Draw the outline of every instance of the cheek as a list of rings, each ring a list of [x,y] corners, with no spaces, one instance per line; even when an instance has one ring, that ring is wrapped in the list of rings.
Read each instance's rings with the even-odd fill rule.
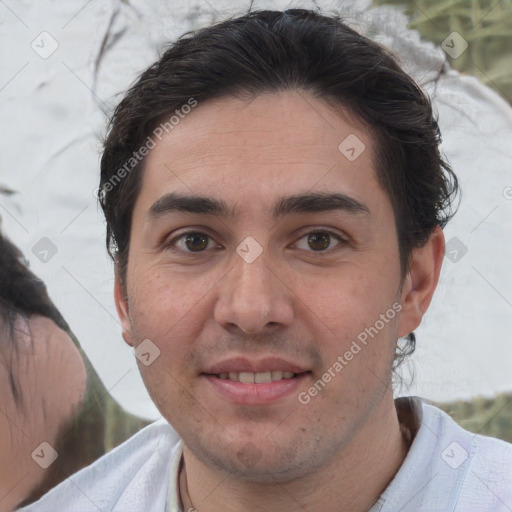
[[[172,274],[164,268],[146,271],[138,278],[133,280],[133,285],[129,291],[129,296],[134,299],[130,303],[130,313],[133,324],[145,331],[138,333],[147,337],[157,337],[165,330],[169,330],[182,319],[194,313],[194,308],[207,291],[206,283],[188,279],[184,275]]]
[[[344,358],[342,372],[346,378],[351,379],[361,375],[362,367],[373,369],[380,374],[382,369],[387,371],[392,357],[397,336],[397,322],[398,316],[396,298],[392,292],[395,286],[395,282],[383,282],[383,273],[367,271],[372,267],[365,266],[364,271],[353,264],[336,272],[335,279],[325,280],[307,280],[302,284],[299,292],[305,305],[303,312],[309,319],[310,326],[314,331],[317,342],[323,353],[323,363],[327,369],[337,361],[338,356]]]
[[[136,347],[141,341],[149,339],[160,349],[160,357],[149,367],[139,364],[141,374],[145,377],[158,380],[166,376],[159,374],[165,370],[161,366],[174,375],[186,373],[189,368],[186,362],[196,345],[205,324],[212,316],[211,294],[218,280],[212,277],[192,278],[184,273],[171,272],[168,268],[162,267],[144,272],[139,280],[134,280],[128,295],[134,298],[130,305],[130,314]]]
[[[382,307],[383,297],[379,295],[371,275],[365,268],[365,272],[353,263],[329,272],[329,276],[325,278],[313,276],[309,279],[303,275],[297,277],[296,286],[300,300],[310,312],[309,314],[319,327],[324,330],[326,335],[338,335],[340,341],[356,335],[365,327],[368,321],[379,314]]]

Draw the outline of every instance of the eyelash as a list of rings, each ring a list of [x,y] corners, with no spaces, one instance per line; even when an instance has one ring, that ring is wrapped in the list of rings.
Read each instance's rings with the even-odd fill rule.
[[[205,253],[208,249],[196,252],[187,250],[179,249],[176,248],[176,242],[191,234],[202,235],[206,236],[209,240],[214,241],[211,236],[204,232],[191,230],[183,233],[173,238],[167,243],[166,243],[164,248],[176,253],[182,253],[194,256],[199,256]],[[318,229],[309,231],[301,236],[295,243],[312,234],[326,234],[340,242],[335,247],[348,244],[347,240],[338,234],[326,229]],[[312,250],[300,249],[313,254],[326,254],[336,249],[333,248],[328,248],[328,249],[316,251]]]

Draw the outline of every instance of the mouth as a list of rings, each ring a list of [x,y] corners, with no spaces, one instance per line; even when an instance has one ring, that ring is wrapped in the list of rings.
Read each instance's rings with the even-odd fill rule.
[[[295,373],[290,371],[272,370],[274,371],[256,372],[258,373],[245,371],[241,372],[224,372],[217,374],[210,374],[210,375],[219,379],[248,384],[262,384],[281,381],[295,378],[303,373],[310,373],[308,372],[303,372]]]
[[[212,400],[220,399],[238,406],[259,406],[280,403],[287,399],[295,399],[300,389],[312,373],[308,371],[295,372],[279,370],[257,372],[241,371],[235,371],[215,373],[204,373],[200,375],[208,383],[209,393],[213,393]]]

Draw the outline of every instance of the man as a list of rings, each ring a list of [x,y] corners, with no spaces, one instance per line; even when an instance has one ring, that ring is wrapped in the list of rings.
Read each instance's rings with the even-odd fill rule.
[[[126,343],[134,347],[146,387],[164,419],[143,430],[126,443],[65,482],[27,510],[203,511],[273,510],[428,511],[504,511],[512,508],[512,448],[508,443],[467,433],[439,410],[416,399],[393,400],[392,377],[398,361],[414,348],[414,331],[429,306],[437,284],[444,253],[443,231],[457,187],[456,177],[439,155],[439,131],[428,99],[385,50],[346,27],[339,19],[299,9],[283,12],[254,12],[183,37],[138,79],[116,109],[105,144],[101,167],[100,200],[107,219],[107,244],[116,264],[115,299]]]

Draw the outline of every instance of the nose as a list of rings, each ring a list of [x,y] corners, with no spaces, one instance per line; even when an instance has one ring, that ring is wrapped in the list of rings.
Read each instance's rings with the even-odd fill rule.
[[[237,328],[248,334],[259,333],[290,325],[294,318],[293,301],[293,292],[286,286],[284,276],[280,274],[277,265],[271,266],[263,254],[253,261],[249,263],[234,253],[234,260],[232,269],[219,284],[218,297],[215,307],[214,316],[217,323],[227,330],[231,331]]]

